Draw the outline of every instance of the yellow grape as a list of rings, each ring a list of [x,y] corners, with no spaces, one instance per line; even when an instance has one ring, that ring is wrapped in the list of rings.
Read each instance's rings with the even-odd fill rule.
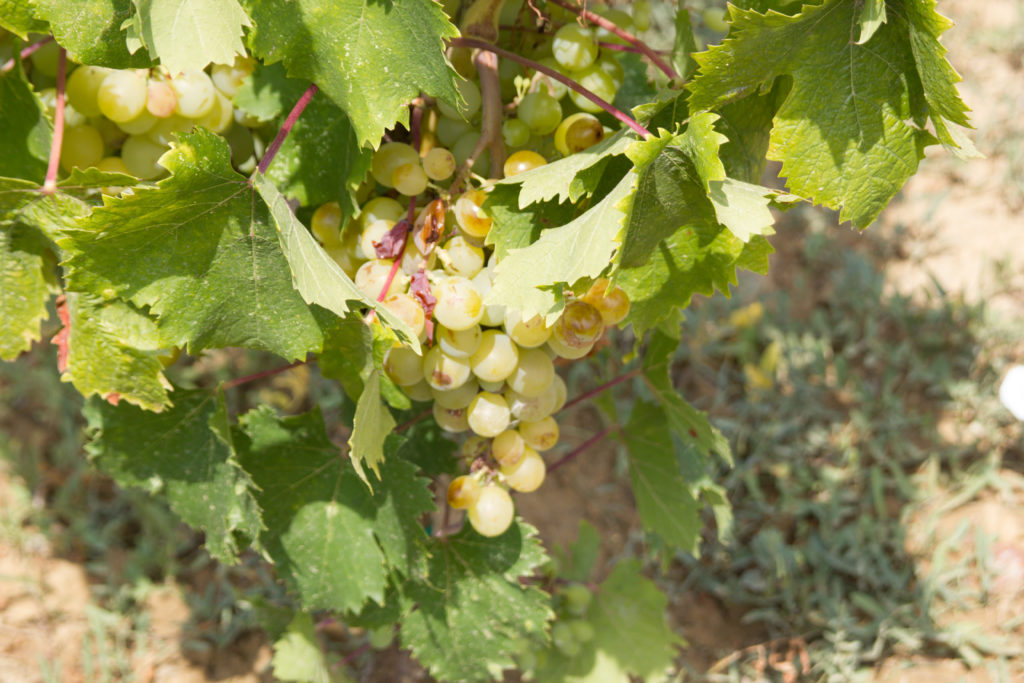
[[[627,293],[617,286],[608,292],[609,279],[599,278],[591,287],[581,300],[593,306],[600,312],[605,326],[616,325],[626,318],[630,309],[630,303]]]
[[[439,346],[434,346],[424,356],[422,360],[422,374],[427,383],[435,390],[444,391],[457,389],[469,380],[471,373],[471,367],[469,359],[463,359],[453,358],[443,353]]]
[[[466,414],[466,409],[445,409],[437,403],[434,403],[432,410],[435,421],[442,429],[451,433],[459,433],[467,431],[469,427]]]
[[[527,445],[522,459],[515,465],[509,468],[502,468],[502,473],[510,487],[517,491],[525,493],[535,491],[543,483],[546,473],[546,465],[543,459],[534,449]]]
[[[406,143],[391,142],[382,144],[373,155],[371,163],[371,172],[373,176],[379,183],[388,187],[393,187],[392,179],[396,169],[404,164],[414,163],[419,165],[419,156],[415,149]]]
[[[540,420],[534,421],[521,421],[517,428],[526,444],[538,451],[546,451],[553,447],[558,441],[560,432],[556,421],[553,417],[549,416]]]
[[[311,228],[314,235],[326,246],[341,245],[341,227],[342,213],[339,203],[331,201],[323,204],[315,210],[311,220]]]
[[[555,371],[550,357],[542,349],[524,349],[519,352],[519,360],[513,373],[508,377],[507,382],[512,389],[523,396],[532,397],[542,395],[550,385]]]
[[[521,434],[513,428],[502,432],[495,437],[491,444],[492,455],[501,468],[510,468],[518,464],[525,454],[526,444]]]
[[[590,114],[581,112],[566,117],[555,131],[554,139],[555,147],[562,155],[567,156],[584,150],[603,140],[605,135],[604,127],[597,118]]]
[[[449,150],[442,147],[434,147],[425,155],[422,161],[422,167],[428,178],[435,181],[442,181],[447,179],[455,172],[456,166],[456,162],[453,155]]]
[[[503,167],[504,177],[510,177],[537,168],[546,164],[547,160],[540,154],[529,150],[520,150],[510,155],[506,160]]]
[[[461,409],[469,407],[473,400],[479,392],[479,385],[472,377],[459,387],[445,391],[440,391],[430,388],[431,395],[434,400],[444,408],[449,409]]]
[[[469,508],[468,518],[472,527],[480,534],[487,537],[497,537],[506,531],[512,523],[514,515],[514,505],[507,491],[497,484],[491,483],[483,487],[475,504]]]
[[[427,175],[424,171],[418,160],[414,162],[405,163],[396,167],[392,175],[392,180],[391,184],[403,195],[410,197],[417,196],[426,190],[429,181]]]
[[[425,313],[418,301],[404,291],[387,296],[382,303],[411,329],[413,335],[418,338],[423,334],[425,327]]]
[[[104,142],[99,132],[91,125],[82,125],[76,127],[68,128],[64,131],[64,135],[60,158],[60,165],[64,170],[69,172],[74,168],[86,168],[94,166],[102,160],[104,149]]]
[[[602,336],[604,329],[603,317],[598,309],[584,301],[576,300],[568,303],[560,316],[552,328],[552,338],[557,340],[560,344],[572,348],[579,348],[594,344]]]
[[[482,488],[479,481],[476,477],[469,475],[461,475],[452,480],[447,489],[447,501],[450,507],[457,509],[466,509],[475,505],[480,496]]]
[[[495,382],[505,380],[516,368],[518,361],[519,353],[516,345],[509,336],[497,330],[485,330],[482,335],[480,346],[470,359],[473,373],[481,380]]]
[[[396,343],[385,355],[383,366],[386,374],[398,385],[402,387],[412,386],[423,380],[423,359],[410,348]]]
[[[482,238],[486,236],[492,227],[492,219],[486,215],[482,208],[487,196],[483,190],[475,189],[464,193],[455,201],[454,210],[456,220],[460,228],[467,234],[473,237]]]
[[[507,429],[511,418],[509,407],[501,395],[488,392],[480,392],[470,403],[467,414],[468,422],[471,429],[477,434],[484,437],[496,437]]]

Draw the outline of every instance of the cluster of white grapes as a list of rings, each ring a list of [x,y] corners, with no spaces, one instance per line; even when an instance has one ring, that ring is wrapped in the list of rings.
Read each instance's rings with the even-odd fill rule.
[[[608,327],[620,323],[628,313],[629,302],[623,291],[599,279],[583,296],[569,300],[558,320],[548,327],[540,315],[528,320],[500,305],[484,305],[496,263],[493,253],[489,259],[482,244],[493,222],[481,209],[487,192],[477,188],[460,195],[452,210],[458,231],[436,248],[418,238],[407,239],[400,263],[378,256],[407,210],[394,198],[381,195],[367,202],[346,231],[340,231],[340,210],[335,203],[324,204],[313,214],[312,229],[328,251],[370,299],[379,300],[428,345],[422,354],[399,344],[386,353],[384,371],[414,401],[433,401],[434,420],[448,433],[473,432],[463,447],[473,471],[454,480],[447,491],[451,507],[466,509],[473,528],[490,537],[505,532],[513,518],[513,506],[507,488],[522,492],[536,491],[545,477],[546,465],[540,454],[557,444],[560,429],[552,416],[566,403],[566,385],[555,371],[554,358],[577,359],[588,354]],[[395,188],[411,174],[406,168],[424,166],[428,178],[434,175],[430,156],[440,148],[397,165],[387,163],[401,143],[383,146],[373,160],[374,173],[390,169]],[[445,211],[444,203],[437,199],[422,210],[411,230],[419,237],[426,223]],[[448,170],[454,163],[446,157]]]
[[[168,149],[175,133],[190,132],[196,126],[201,126],[221,135],[246,122],[242,112],[236,112],[232,100],[256,63],[249,58],[240,57],[231,65],[211,65],[209,72],[198,70],[172,74],[160,66],[149,69],[116,69],[70,63],[66,84],[65,123],[60,162],[65,171],[95,167],[103,171],[123,173],[144,180],[155,180],[166,172],[157,161]],[[56,104],[56,88],[45,88],[39,92],[43,103],[52,111]],[[56,68],[47,50],[32,64],[45,72]],[[233,156],[237,157],[235,147],[246,147],[244,134],[233,143]],[[254,164],[253,140],[249,134],[247,151]]]

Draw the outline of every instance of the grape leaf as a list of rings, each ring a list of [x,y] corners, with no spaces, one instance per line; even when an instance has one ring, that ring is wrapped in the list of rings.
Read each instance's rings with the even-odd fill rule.
[[[769,93],[751,95],[724,105],[718,109],[720,117],[715,123],[715,129],[728,139],[719,150],[719,156],[729,178],[752,183],[759,182],[764,172],[773,118],[785,92],[783,84],[777,83]]]
[[[67,366],[61,379],[71,382],[82,395],[87,397],[96,394],[102,397],[112,396],[150,411],[159,411],[170,405],[169,391],[171,386],[162,373],[163,367],[155,353],[166,346],[162,341],[154,323],[146,315],[122,301],[114,300],[106,302],[92,295],[69,292],[66,296],[68,319],[68,349]]]
[[[510,655],[518,639],[541,637],[552,615],[549,596],[535,587],[523,586],[518,579],[528,575],[546,559],[532,527],[518,521],[500,537],[489,539],[481,536],[467,526],[457,535],[438,540],[433,544],[428,577],[425,581],[408,583],[402,590],[408,612],[402,624],[401,641],[435,677],[444,680],[486,680],[500,677],[501,670],[515,665]]]
[[[492,218],[493,224],[486,238],[486,244],[494,246],[498,260],[504,259],[512,250],[526,247],[537,240],[542,230],[560,226],[570,221],[576,208],[570,203],[559,203],[555,201],[539,201],[522,208],[518,206],[519,188],[514,185],[506,185],[498,183],[489,193],[483,207],[486,214]]]
[[[635,403],[629,420],[623,431],[629,457],[630,478],[638,511],[646,529],[657,534],[670,544],[693,554],[697,553],[701,523],[698,504],[679,468],[673,448],[672,436],[665,413],[653,404],[641,401]]]
[[[773,234],[774,219],[770,210],[772,192],[761,186],[729,178],[722,180],[714,180],[710,182],[710,197],[718,221],[726,227],[743,242],[748,242],[756,235],[768,235]]]
[[[318,205],[328,201],[338,201],[342,208],[343,220],[357,211],[355,191],[368,172],[372,155],[369,149],[360,146],[348,117],[327,97],[319,95],[312,99],[282,145],[266,174],[280,189],[282,194],[296,199],[304,206]],[[264,121],[269,121],[287,113],[310,85],[307,81],[288,78],[283,65],[277,64],[268,67],[259,65],[243,84],[234,100],[238,107]],[[329,158],[331,163],[309,163],[314,158]]]
[[[0,0],[0,27],[5,29],[17,35],[24,40],[28,38],[28,33],[47,33],[49,30],[46,23],[36,18],[30,0]]]
[[[622,66],[624,73],[621,85],[615,95],[613,105],[623,111],[629,111],[634,107],[651,101],[657,91],[650,81],[648,74],[648,64],[641,55],[627,52],[613,53],[611,58],[617,60]]]
[[[52,132],[52,127],[45,115],[43,106],[27,82],[20,68],[16,68],[4,74],[0,74],[0,118],[4,123],[4,133],[0,137],[0,175],[21,178],[42,183],[46,175]]]
[[[861,45],[866,43],[870,40],[881,25],[885,23],[887,18],[886,13],[885,0],[866,0],[863,4],[858,21],[860,28],[860,32],[857,44]]]
[[[391,0],[385,3],[368,0],[243,0],[255,25],[249,39],[253,51],[268,63],[284,61],[290,75],[315,82],[350,118],[360,146],[379,144],[383,131],[397,122],[408,123],[408,102],[422,92],[454,104],[460,99],[455,88],[454,73],[444,55],[443,39],[458,35],[439,5],[431,0]]]
[[[861,228],[868,226],[915,170],[924,150],[934,140],[928,132],[907,123],[912,117],[911,103],[919,82],[905,20],[894,16],[877,30],[868,45],[856,45],[850,38],[858,16],[857,2],[830,0],[818,6],[805,5],[801,14],[791,17],[771,12],[765,15],[733,8],[731,33],[723,43],[695,56],[701,69],[689,86],[692,111],[711,109],[770,85],[778,76],[791,76],[793,85],[775,116],[768,157],[783,162],[782,176],[786,176],[793,192],[840,211],[840,219]],[[940,124],[949,111],[933,109],[930,114]]]
[[[557,198],[558,202],[575,201],[585,194],[572,192],[572,183],[579,174],[590,168],[607,163],[610,157],[623,154],[630,145],[636,142],[636,138],[626,130],[622,130],[599,143],[582,151],[499,182],[498,186],[509,184],[520,186],[519,207],[524,208],[536,202],[544,202]]]
[[[773,251],[764,237],[756,236],[746,244],[722,226],[709,222],[702,222],[684,226],[657,245],[649,261],[640,267],[620,269],[614,279],[628,294],[631,304],[628,320],[638,335],[654,327],[672,315],[675,309],[687,307],[694,294],[712,295],[716,288],[728,294],[730,284],[736,284],[736,268],[744,268],[761,273],[767,272],[769,254]]]
[[[147,412],[123,402],[115,406],[95,398],[87,402],[84,411],[91,437],[87,450],[99,468],[124,487],[142,488],[164,496],[172,509],[188,524],[205,532],[207,549],[213,557],[226,562],[235,560],[240,547],[239,534],[254,540],[261,529],[260,512],[252,494],[252,483],[235,460],[223,397],[205,392],[177,390],[174,406],[160,413]]]
[[[323,249],[305,227],[298,221],[284,198],[269,179],[258,173],[253,177],[253,186],[266,203],[276,224],[284,254],[290,268],[295,289],[307,303],[319,305],[342,317],[350,311],[347,301],[355,301],[365,306],[374,308],[377,315],[399,334],[404,342],[419,351],[419,340],[409,327],[386,307],[370,300],[366,296]]]
[[[544,231],[538,240],[528,247],[512,251],[496,268],[493,286],[484,301],[490,304],[502,304],[513,310],[521,311],[525,320],[539,314],[551,320],[561,311],[558,305],[560,298],[554,291],[537,289],[561,282],[571,284],[584,277],[598,277],[607,267],[616,248],[637,176],[631,172],[621,179],[614,189],[582,216],[563,226]]]
[[[351,317],[346,319],[338,319],[326,330],[323,348],[316,360],[323,376],[338,380],[346,394],[352,401],[358,401],[363,392],[365,383],[374,369],[382,367],[384,355],[396,342],[396,336],[378,322],[368,325],[360,319]],[[389,405],[400,410],[408,409],[411,405],[410,399],[386,374],[377,373],[376,380],[380,387],[380,394]]]
[[[440,428],[433,419],[419,421],[411,425],[400,434],[392,434],[389,438],[389,447],[394,440],[394,457],[402,458],[415,464],[426,476],[437,477],[443,474],[457,474],[459,466],[459,460],[457,456],[458,445],[451,439],[449,434]]]
[[[699,50],[694,36],[689,10],[680,4],[676,10],[675,25],[675,37],[671,55],[672,65],[683,81],[687,81],[697,68],[697,64],[691,55]]]
[[[665,680],[675,656],[675,649],[682,641],[666,624],[667,597],[643,574],[641,564],[635,560],[627,560],[616,564],[610,575],[597,589],[593,601],[581,620],[589,623],[594,633],[594,639],[581,644],[580,652],[572,657],[565,656],[555,646],[549,646],[541,659],[543,663],[537,670],[535,680],[553,683],[601,683],[638,680],[653,681]]]
[[[54,263],[48,257],[49,247],[42,235],[32,228],[18,224],[6,226],[0,223],[0,312],[0,360],[11,360],[31,347],[32,342],[40,339],[40,322],[47,317],[47,305],[54,287],[52,270]]]
[[[396,425],[394,418],[381,400],[380,381],[380,370],[373,369],[367,378],[357,404],[351,435],[348,442],[350,449],[350,458],[358,475],[368,486],[372,486],[362,467],[364,461],[380,479],[380,464],[384,459],[384,441]]]
[[[289,359],[301,358],[322,345],[320,321],[295,290],[270,211],[254,194],[252,187],[231,168],[228,143],[203,128],[182,137],[180,142],[161,159],[173,175],[158,184],[158,189],[136,188],[135,193],[110,200],[81,221],[59,243],[70,255],[66,262],[69,289],[125,298],[155,314],[160,331],[173,346],[188,346],[190,354],[204,348],[239,346],[270,351]]]
[[[417,476],[415,466],[401,459],[389,457],[380,465],[382,481],[370,492],[336,446],[329,440],[319,411],[282,419],[263,406],[239,419],[245,434],[238,437],[240,460],[259,488],[257,499],[263,508],[267,530],[261,541],[276,564],[277,570],[306,607],[356,611],[369,599],[383,605],[389,571],[411,576],[421,573],[426,535],[416,519],[434,505],[425,481]]]
[[[67,50],[69,58],[81,64],[99,65],[113,68],[148,67],[152,63],[145,49],[130,54],[126,41],[127,34],[120,28],[132,14],[132,0],[32,0],[36,10],[36,16],[49,22],[51,30],[58,43]]]
[[[341,683],[352,680],[345,676],[333,673],[330,664],[320,643],[312,617],[308,613],[299,612],[294,617],[283,634],[273,643],[274,654],[271,662],[275,679],[283,681],[295,681],[303,683]]]
[[[202,70],[210,63],[232,64],[236,55],[245,55],[245,49],[242,39],[243,27],[251,27],[251,22],[237,0],[132,0],[137,10],[136,20],[139,28],[139,36],[151,55],[173,74],[189,70]]]

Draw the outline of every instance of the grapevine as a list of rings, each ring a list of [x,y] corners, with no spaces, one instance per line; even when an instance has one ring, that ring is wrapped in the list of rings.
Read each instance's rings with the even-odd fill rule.
[[[545,495],[545,478],[606,440],[622,444],[643,528],[660,546],[698,553],[703,508],[728,505],[709,474],[730,455],[718,430],[671,387],[672,354],[680,342],[680,312],[698,295],[728,294],[739,269],[766,272],[775,213],[799,202],[824,204],[858,228],[867,227],[913,173],[930,143],[968,154],[966,110],[938,39],[946,24],[929,2],[885,1],[882,23],[864,18],[856,0],[743,2],[698,13],[713,44],[699,51],[689,8],[668,3],[578,3],[571,0],[394,0],[197,0],[186,23],[167,20],[177,3],[82,0],[84,15],[55,0],[11,0],[0,18],[0,109],[11,131],[0,144],[0,359],[13,360],[40,340],[51,301],[59,321],[57,370],[85,396],[90,458],[121,485],[148,488],[204,535],[209,554],[228,563],[253,546],[272,562],[300,612],[325,611],[370,634],[368,647],[387,646],[397,623],[399,640],[440,680],[485,680],[512,666],[538,681],[586,677],[599,655],[621,681],[669,672],[678,642],[665,623],[665,598],[636,562],[624,562],[597,584],[589,566],[555,566],[515,505],[526,494]],[[311,365],[338,389],[342,430],[330,429],[320,409],[284,416],[265,404],[240,413],[234,395],[298,365]],[[270,352],[281,364],[213,385],[183,373],[203,354],[226,347]],[[558,416],[613,389],[631,405],[567,444]],[[618,643],[607,617],[629,606],[652,641],[634,652]],[[658,11],[669,16],[674,42],[653,48]],[[785,188],[760,185],[768,160],[780,161]],[[613,372],[581,383],[568,380],[570,367],[599,367]]]

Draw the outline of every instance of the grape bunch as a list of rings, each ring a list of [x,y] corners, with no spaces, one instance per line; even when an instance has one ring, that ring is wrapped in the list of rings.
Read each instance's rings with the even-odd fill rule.
[[[232,156],[243,171],[247,162],[253,169],[258,155],[257,142],[244,124],[255,125],[233,106],[232,100],[256,64],[250,57],[238,57],[232,65],[214,64],[206,71],[198,70],[172,74],[160,66],[149,69],[114,69],[91,65],[79,65],[69,61],[66,84],[65,123],[60,161],[64,171],[94,167],[103,171],[123,173],[147,181],[159,178],[167,172],[157,162],[168,149],[175,133],[189,132],[197,125],[227,137],[232,146]],[[52,114],[56,105],[57,43],[50,42],[31,56],[31,77],[44,104]]]

